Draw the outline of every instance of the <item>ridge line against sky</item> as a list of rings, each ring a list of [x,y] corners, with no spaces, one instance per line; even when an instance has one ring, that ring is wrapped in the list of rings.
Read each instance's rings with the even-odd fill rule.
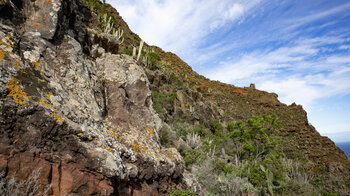
[[[138,34],[149,44],[155,45],[177,54],[197,72],[209,78],[238,86],[247,86],[251,83],[255,83],[257,88],[278,94],[281,101],[288,104],[295,102],[302,105],[307,110],[309,120],[321,134],[329,136],[337,142],[350,141],[350,2],[345,0],[335,0],[331,1],[319,0],[302,1],[298,0],[230,0],[226,1],[212,0],[203,1],[199,0],[184,0],[180,1],[164,0],[120,0],[116,1],[106,0],[115,7],[134,32]]]

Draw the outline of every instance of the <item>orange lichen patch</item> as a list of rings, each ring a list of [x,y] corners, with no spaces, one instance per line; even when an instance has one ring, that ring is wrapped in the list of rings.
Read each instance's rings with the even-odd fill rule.
[[[166,156],[170,159],[173,160],[174,159],[174,155],[171,151],[167,151],[167,152]]]
[[[91,157],[94,158],[95,156],[94,152],[92,155],[91,153]]]
[[[146,129],[149,133],[150,135],[154,135],[154,130],[151,128],[146,128]]]
[[[40,29],[41,24],[37,23],[35,23],[31,25],[33,28],[37,30]]]
[[[38,102],[38,104],[51,108],[53,108],[53,105],[52,105],[48,103],[43,99],[40,99]]]
[[[55,109],[53,113],[54,119],[58,122],[63,123],[64,121],[64,119],[57,115],[57,113]]]
[[[0,61],[3,61],[5,56],[3,50],[0,49]]]
[[[52,2],[51,0],[47,0],[47,1],[50,5]]]
[[[134,148],[132,148],[136,155],[138,152],[140,152],[138,153],[144,154],[145,150],[143,149],[145,149],[142,145],[134,144],[133,147]]]
[[[7,82],[7,86],[10,91],[9,95],[7,96],[12,96],[17,104],[25,104],[27,100],[31,99],[30,98],[30,96],[26,96],[28,95],[22,90],[20,86],[17,85],[18,80],[15,78],[13,76],[11,80]]]

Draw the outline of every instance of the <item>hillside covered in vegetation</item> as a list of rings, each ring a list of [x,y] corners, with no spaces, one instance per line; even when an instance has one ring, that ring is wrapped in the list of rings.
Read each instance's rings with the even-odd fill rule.
[[[195,72],[176,55],[145,43],[136,33],[132,32],[116,10],[108,4],[95,0],[16,0],[0,1],[0,90],[1,96],[0,135],[0,164],[1,180],[0,193],[6,195],[10,189],[53,195],[246,195],[350,195],[350,163],[343,151],[328,138],[321,136],[308,121],[306,113],[300,105],[287,105],[280,102],[277,94],[257,90],[254,84],[244,88],[209,80]],[[34,179],[30,189],[24,186],[29,179]]]

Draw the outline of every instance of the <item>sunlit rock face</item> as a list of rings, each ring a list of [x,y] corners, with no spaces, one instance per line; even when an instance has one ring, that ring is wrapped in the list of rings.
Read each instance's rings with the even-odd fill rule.
[[[5,172],[8,177],[15,176],[17,180],[26,179],[35,169],[40,169],[39,183],[52,185],[49,194],[56,195],[139,195],[150,193],[156,195],[166,193],[174,186],[182,188],[192,188],[199,193],[200,187],[191,175],[184,175],[184,161],[176,149],[161,148],[158,134],[161,127],[161,120],[153,109],[148,79],[143,69],[129,56],[116,54],[118,47],[114,41],[110,42],[97,32],[87,28],[87,24],[93,17],[88,7],[78,0],[19,0],[17,1],[1,1],[0,8],[2,13],[6,8],[6,14],[0,14],[0,91],[1,95],[0,134],[0,170]]]

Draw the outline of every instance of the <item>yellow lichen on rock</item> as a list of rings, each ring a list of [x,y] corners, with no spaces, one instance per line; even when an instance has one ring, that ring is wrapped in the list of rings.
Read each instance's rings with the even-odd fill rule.
[[[33,61],[32,64],[40,71],[41,71],[40,66],[41,68],[41,61],[40,60],[38,61]]]
[[[57,115],[56,110],[56,108],[53,113],[54,119],[58,122],[63,123],[65,120],[59,116]]]
[[[56,109],[54,109],[54,106],[42,98],[42,99],[39,100],[38,103],[39,104],[46,107],[51,108],[52,114],[54,118],[57,122],[62,123],[66,120],[64,119],[58,115]],[[50,92],[48,92],[48,100],[50,100],[52,95],[52,93]]]
[[[16,103],[18,104],[22,104],[22,105],[26,103],[26,101],[30,99],[30,96],[26,96],[28,95],[22,90],[20,86],[17,85],[18,80],[15,78],[13,76],[11,80],[7,82],[7,86],[10,92],[8,95],[8,96],[12,96]]]
[[[52,107],[54,106],[48,103],[43,99],[40,99],[38,102],[39,104],[50,108],[54,108]]]
[[[4,55],[3,49],[2,51],[0,48],[0,61],[3,61],[5,56]]]
[[[112,151],[112,149],[106,146],[104,146],[105,149],[110,152]]]
[[[151,128],[146,128],[146,129],[149,133],[150,135],[154,135],[154,130]]]
[[[52,93],[50,92],[48,92],[48,100],[51,101],[51,99]]]
[[[20,66],[21,64],[21,63],[20,59],[16,59],[14,63],[13,64],[14,67],[16,68]],[[0,61],[1,59],[1,53],[0,55]]]

